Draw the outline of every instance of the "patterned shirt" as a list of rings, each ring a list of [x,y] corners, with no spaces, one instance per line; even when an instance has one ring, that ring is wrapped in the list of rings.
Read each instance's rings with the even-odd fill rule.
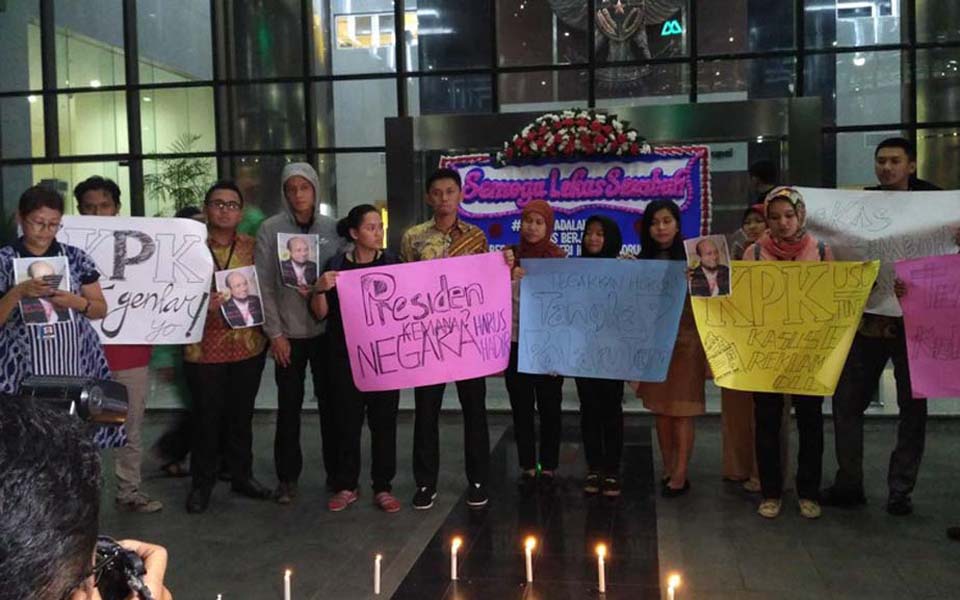
[[[437,227],[434,219],[411,227],[404,233],[401,243],[401,257],[404,262],[413,262],[431,259],[480,254],[488,251],[488,241],[482,230],[475,226],[457,219],[453,227],[448,231],[444,232]]]
[[[204,328],[203,336],[200,342],[185,346],[184,360],[193,363],[219,363],[236,362],[257,356],[265,350],[267,341],[260,327],[233,329],[228,325],[219,306],[210,301]],[[231,244],[219,245],[211,238],[208,242],[218,270],[224,270],[253,265],[255,239],[247,235],[237,234],[231,257]],[[210,294],[217,294],[214,282]]]

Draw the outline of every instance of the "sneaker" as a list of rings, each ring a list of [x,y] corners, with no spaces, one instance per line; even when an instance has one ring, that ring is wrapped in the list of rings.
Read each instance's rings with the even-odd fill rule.
[[[331,497],[328,502],[328,510],[332,512],[339,512],[344,510],[351,504],[357,501],[359,496],[357,490],[342,490]]]
[[[913,513],[913,507],[912,502],[909,497],[904,496],[902,497],[891,497],[888,501],[886,508],[888,514],[895,516],[906,516]]]
[[[140,491],[138,491],[128,496],[120,497],[115,498],[115,505],[117,509],[125,512],[146,513],[154,513],[162,510],[163,504],[159,501],[150,498]]]
[[[601,479],[599,474],[595,472],[589,472],[585,478],[583,486],[583,489],[586,494],[598,494],[601,489]]]
[[[746,492],[751,493],[759,493],[761,490],[761,485],[759,480],[751,478],[743,482],[742,487]]]
[[[297,495],[298,490],[296,483],[288,482],[281,482],[278,486],[275,493],[276,503],[283,505],[289,505]]]
[[[865,495],[861,492],[857,494],[844,493],[838,490],[834,485],[821,491],[820,502],[823,506],[827,506],[839,508],[854,508],[866,505],[867,501]]]
[[[760,504],[757,512],[762,517],[770,519],[776,518],[780,512],[782,503],[780,499],[764,499]]]
[[[486,506],[488,503],[489,499],[484,486],[479,483],[473,483],[468,487],[466,503],[470,508],[480,508]]]
[[[607,476],[602,483],[602,495],[606,497],[619,497],[621,494],[621,483],[618,477],[612,476]]]
[[[821,507],[819,503],[813,500],[807,499],[799,499],[799,507],[801,516],[808,519],[816,519],[820,517],[822,513]]]
[[[426,510],[432,508],[434,504],[434,500],[438,494],[434,488],[424,486],[417,489],[412,502],[413,508],[417,510]]]
[[[389,513],[395,513],[401,510],[401,504],[390,492],[384,491],[374,495],[374,502],[382,511]]]

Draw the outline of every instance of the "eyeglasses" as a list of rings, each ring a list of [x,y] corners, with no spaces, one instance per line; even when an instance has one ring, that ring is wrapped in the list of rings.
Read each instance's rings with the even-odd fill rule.
[[[59,231],[63,228],[63,224],[60,222],[46,222],[36,221],[29,219],[24,219],[24,221],[37,231],[51,231],[55,232]]]
[[[231,212],[236,212],[242,210],[242,204],[234,201],[226,202],[218,200],[214,200],[206,203],[208,207],[212,207],[218,210],[225,210]]]

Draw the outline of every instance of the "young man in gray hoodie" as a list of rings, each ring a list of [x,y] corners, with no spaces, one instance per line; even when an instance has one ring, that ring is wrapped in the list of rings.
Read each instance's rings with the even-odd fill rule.
[[[338,434],[334,420],[330,415],[332,398],[326,398],[322,395],[324,362],[323,347],[324,323],[314,317],[309,309],[309,298],[313,291],[311,287],[292,288],[285,286],[282,280],[278,250],[278,234],[295,234],[318,235],[319,242],[318,264],[323,264],[341,250],[342,242],[336,231],[336,220],[321,214],[318,198],[319,181],[316,171],[308,163],[293,163],[285,166],[281,175],[282,211],[262,222],[257,236],[255,260],[264,309],[264,332],[270,340],[270,349],[275,361],[275,378],[278,390],[278,412],[274,449],[276,470],[279,483],[276,495],[278,503],[289,504],[297,493],[297,482],[302,469],[303,460],[300,444],[300,415],[304,398],[306,369],[309,362],[320,414],[323,461],[327,475],[337,472]]]

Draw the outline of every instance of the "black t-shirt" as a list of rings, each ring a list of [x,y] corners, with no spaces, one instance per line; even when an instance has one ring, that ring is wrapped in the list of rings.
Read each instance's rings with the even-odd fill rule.
[[[326,318],[327,326],[326,331],[331,348],[346,353],[346,342],[339,302],[339,295],[335,290],[326,292],[328,311]],[[388,252],[381,252],[375,260],[369,263],[354,263],[345,253],[341,253],[328,260],[322,272],[333,271],[346,271],[350,270],[383,266],[400,263],[399,258]]]

